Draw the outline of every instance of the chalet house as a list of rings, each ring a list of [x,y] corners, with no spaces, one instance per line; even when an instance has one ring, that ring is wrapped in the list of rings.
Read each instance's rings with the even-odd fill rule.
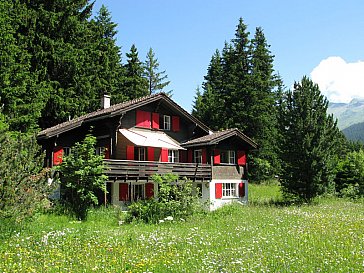
[[[94,134],[97,139],[97,146],[96,153],[104,155],[108,178],[106,195],[101,197],[102,201],[117,205],[125,206],[139,199],[152,198],[158,196],[158,185],[154,184],[150,177],[154,174],[161,174],[172,173],[190,179],[199,190],[202,200],[209,204],[209,209],[212,210],[232,201],[247,202],[248,188],[246,155],[249,150],[257,148],[257,144],[237,129],[230,129],[218,132],[212,132],[207,126],[191,115],[163,93],[160,93],[110,106],[110,97],[105,95],[102,99],[102,109],[79,117],[44,130],[38,134],[38,141],[46,152],[45,166],[51,167],[62,162],[62,157],[72,152],[72,146],[77,142],[82,141],[92,125]]]

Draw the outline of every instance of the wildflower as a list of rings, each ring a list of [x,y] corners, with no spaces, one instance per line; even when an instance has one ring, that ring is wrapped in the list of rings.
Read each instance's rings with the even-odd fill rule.
[[[159,223],[163,223],[165,221],[163,220],[159,220]]]
[[[173,221],[173,217],[171,216],[166,217],[164,220],[169,221]]]

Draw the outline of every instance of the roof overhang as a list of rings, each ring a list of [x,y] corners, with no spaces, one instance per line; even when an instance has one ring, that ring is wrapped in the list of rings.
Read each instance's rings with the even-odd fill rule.
[[[166,148],[170,150],[185,150],[185,148],[181,147],[177,141],[167,135],[166,133],[158,131],[153,131],[133,129],[119,129],[119,133],[120,133],[126,138],[130,141],[137,146],[150,147],[162,148]]]
[[[235,128],[234,129],[230,129],[220,132],[216,132],[210,135],[191,140],[181,144],[182,146],[187,148],[192,147],[209,146],[214,145],[218,145],[220,142],[233,137],[236,137],[246,144],[246,145],[250,147],[250,150],[254,150],[258,148],[258,145],[254,141],[244,134],[239,130]]]

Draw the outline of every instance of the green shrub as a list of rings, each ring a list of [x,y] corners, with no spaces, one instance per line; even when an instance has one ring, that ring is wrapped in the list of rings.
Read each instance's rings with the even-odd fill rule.
[[[342,197],[346,197],[355,199],[364,196],[364,151],[362,150],[347,153],[346,158],[338,163],[336,171],[337,171],[335,182],[336,184],[336,190]]]
[[[156,174],[152,178],[155,183],[157,183],[159,188],[158,193],[158,197],[154,199],[143,200],[133,203],[129,206],[125,222],[140,221],[147,223],[157,223],[160,221],[176,219],[184,219],[194,213],[202,210],[202,206],[199,201],[198,193],[193,190],[192,182],[186,179],[182,180],[178,180],[178,176],[170,174],[161,176]]]
[[[72,148],[72,153],[64,158],[62,164],[53,168],[61,173],[61,177],[60,181],[61,185],[61,197],[66,210],[70,212],[71,216],[75,216],[79,220],[86,220],[89,209],[94,205],[98,205],[98,200],[95,192],[98,190],[106,191],[105,183],[107,176],[103,174],[104,169],[103,156],[97,155],[95,153],[96,137],[88,134],[81,143],[76,143]]]
[[[47,182],[48,170],[43,168],[43,164],[44,154],[42,154],[34,136],[29,136],[21,134],[16,134],[12,135],[8,132],[0,130],[0,226],[4,223],[20,223],[24,220],[31,217],[46,203],[44,202],[53,188]]]

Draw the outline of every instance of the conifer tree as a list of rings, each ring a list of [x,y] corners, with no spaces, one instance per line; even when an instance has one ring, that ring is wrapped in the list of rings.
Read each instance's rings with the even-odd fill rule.
[[[31,71],[32,57],[30,53],[26,50],[27,46],[25,41],[32,38],[32,33],[23,33],[24,25],[33,18],[34,14],[29,11],[16,1],[1,1],[0,4],[0,68],[0,106],[3,110],[3,116],[9,125],[10,130],[25,132],[37,128],[38,119],[41,115],[41,111],[43,105],[41,92],[47,92],[47,85],[36,82],[39,74]]]
[[[273,56],[269,50],[269,46],[261,28],[257,28],[253,39],[249,39],[249,33],[243,19],[240,18],[234,37],[230,43],[226,43],[220,55],[217,51],[212,58],[202,87],[204,91],[197,94],[193,114],[207,123],[215,130],[219,130],[227,128],[238,128],[257,142],[260,148],[254,155],[254,162],[252,170],[253,178],[258,179],[267,179],[258,173],[261,168],[258,164],[262,163],[266,166],[271,165],[268,176],[272,176],[275,169],[280,167],[276,152],[276,113],[275,106],[277,97],[275,92],[279,83],[279,78],[275,75],[273,67]]]
[[[158,60],[155,56],[155,54],[151,47],[147,54],[146,59],[144,65],[144,77],[147,79],[148,83],[149,94],[152,94],[158,91],[162,91],[165,87],[169,85],[170,81],[165,81],[168,77],[165,70],[159,72],[159,64]],[[171,91],[169,91],[168,94],[171,95]]]
[[[131,48],[129,53],[126,53],[127,59],[128,57],[127,63],[125,66],[126,72],[125,70],[126,76],[123,88],[125,92],[129,99],[133,99],[148,95],[149,94],[148,85],[147,79],[143,77],[144,70],[141,61],[139,60],[138,53],[136,46],[133,44]]]
[[[96,67],[96,71],[92,74],[95,76],[95,86],[98,93],[98,99],[104,94],[108,94],[111,95],[112,105],[126,100],[127,98],[120,88],[120,84],[124,79],[125,70],[121,63],[121,57],[120,48],[116,44],[116,40],[115,36],[117,32],[116,28],[117,24],[112,21],[110,12],[103,4],[96,17],[92,21],[94,29],[95,39],[94,47],[90,53],[94,56],[92,59]],[[95,108],[99,107],[99,102],[97,99],[96,103]]]
[[[328,100],[321,93],[317,84],[314,84],[308,77],[303,77],[302,81],[294,83],[294,89],[285,93],[280,105],[279,117],[280,133],[280,155],[282,162],[281,184],[283,192],[287,196],[293,196],[308,202],[332,186],[334,175],[334,161],[340,139],[340,134],[332,115],[327,115]]]

